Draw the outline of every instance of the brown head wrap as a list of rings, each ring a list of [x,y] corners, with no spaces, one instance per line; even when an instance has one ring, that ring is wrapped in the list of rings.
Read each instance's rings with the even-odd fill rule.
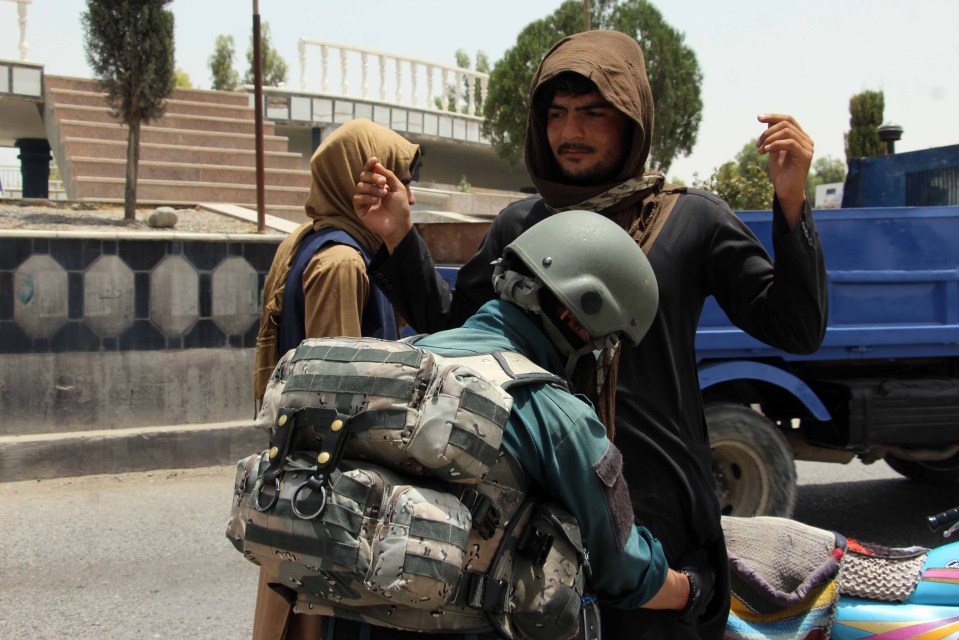
[[[525,153],[527,170],[533,182],[548,205],[555,207],[566,207],[597,196],[630,179],[642,179],[649,154],[654,115],[653,99],[645,68],[644,56],[639,45],[632,37],[617,31],[600,30],[580,33],[564,38],[547,53],[532,81]],[[561,73],[571,71],[590,79],[605,99],[635,123],[629,154],[619,174],[607,183],[587,186],[566,184],[550,150],[546,132],[545,105],[537,104],[537,94],[544,84]]]
[[[311,159],[312,184],[310,194],[305,204],[306,214],[314,220],[313,228],[317,230],[328,227],[335,227],[346,232],[356,239],[370,254],[375,253],[382,243],[380,239],[366,228],[355,214],[352,201],[359,175],[369,157],[375,155],[384,166],[401,178],[406,171],[413,171],[413,163],[419,152],[419,147],[391,130],[365,119],[357,119],[344,124],[334,130],[318,148]]]
[[[649,155],[654,117],[653,99],[645,68],[643,52],[634,38],[620,32],[599,30],[576,34],[559,41],[546,55],[532,81],[525,151],[527,171],[550,211],[579,208],[600,212],[612,218],[632,234],[645,200],[655,195],[663,185],[662,174],[646,174],[645,167]],[[566,181],[551,152],[546,129],[546,111],[548,104],[539,93],[546,83],[565,72],[574,72],[592,81],[605,99],[634,123],[628,154],[618,174],[601,185],[573,185]],[[611,439],[615,436],[615,395],[620,349],[606,349],[598,363],[574,376],[574,386],[592,399]]]

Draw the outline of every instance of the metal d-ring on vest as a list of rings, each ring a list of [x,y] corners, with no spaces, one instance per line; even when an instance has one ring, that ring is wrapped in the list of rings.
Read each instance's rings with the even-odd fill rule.
[[[319,474],[310,477],[307,481],[298,487],[294,492],[291,498],[291,509],[296,516],[304,520],[313,520],[322,514],[327,504],[327,478],[325,474]],[[308,488],[314,491],[319,491],[321,497],[319,507],[312,513],[304,513],[298,506],[301,494],[304,488]]]
[[[313,475],[309,478],[295,490],[291,498],[291,509],[296,516],[305,520],[313,520],[322,514],[328,502],[327,486],[329,482],[330,472],[338,466],[342,457],[349,431],[347,427],[350,416],[345,414],[337,413],[335,419],[330,423],[329,430],[323,442],[323,448],[317,457],[317,468]],[[312,513],[302,510],[299,505],[304,487],[320,494],[320,506]]]
[[[262,478],[257,484],[252,491],[251,500],[251,504],[257,511],[264,512],[272,508],[277,502],[280,492],[280,480],[278,475],[274,479],[274,492],[268,504],[264,505],[260,505],[260,497],[262,493],[262,489],[264,484]]]

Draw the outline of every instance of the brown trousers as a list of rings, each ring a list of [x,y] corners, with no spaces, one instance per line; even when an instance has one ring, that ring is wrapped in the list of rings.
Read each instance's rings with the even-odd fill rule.
[[[299,614],[294,613],[292,606],[287,601],[268,586],[268,574],[261,568],[259,578],[252,636],[252,640],[322,640],[324,627],[326,620],[323,616]]]

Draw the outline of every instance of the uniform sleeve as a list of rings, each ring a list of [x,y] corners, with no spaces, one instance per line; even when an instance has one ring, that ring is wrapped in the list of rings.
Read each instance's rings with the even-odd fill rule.
[[[711,239],[705,277],[711,282],[711,291],[732,322],[751,336],[783,351],[801,354],[812,353],[818,349],[825,334],[828,312],[827,278],[821,242],[808,203],[800,221],[792,231],[788,228],[777,199],[773,209],[772,242],[775,258],[772,262],[759,242],[740,219],[729,211],[725,212]]]
[[[361,325],[364,308],[370,292],[370,284],[363,259],[357,250],[347,245],[331,244],[317,252],[309,262],[303,275],[305,325],[305,337],[344,336],[361,337]]]
[[[447,283],[437,271],[426,244],[414,227],[389,256],[385,248],[381,248],[372,261],[369,267],[374,279],[411,325],[419,332],[430,333],[459,326],[487,301],[493,297],[491,263],[500,253],[499,243],[488,233],[477,253],[458,271],[456,290],[452,292]]]
[[[370,263],[369,270],[376,282],[399,311],[417,331],[427,333],[460,326],[484,304],[495,297],[492,285],[493,261],[501,257],[503,249],[526,229],[548,215],[544,206],[531,204],[537,199],[527,199],[506,208],[494,219],[475,255],[462,266],[458,272],[455,291],[451,291],[445,280],[438,274],[427,246],[414,227],[394,250],[391,255],[382,247]]]
[[[607,439],[605,429],[586,402],[547,387],[530,392],[519,390],[515,393],[514,417],[522,426],[511,424],[505,444],[525,470],[532,486],[566,509],[579,521],[593,572],[588,588],[606,604],[622,608],[638,608],[654,596],[665,582],[668,568],[664,552],[660,544],[646,528],[634,525],[628,490],[622,475],[622,458],[615,446]]]

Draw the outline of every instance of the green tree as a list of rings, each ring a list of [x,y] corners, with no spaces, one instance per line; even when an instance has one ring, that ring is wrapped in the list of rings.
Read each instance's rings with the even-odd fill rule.
[[[694,52],[685,45],[684,35],[667,24],[658,10],[646,0],[594,0],[591,7],[592,28],[617,30],[634,36],[643,48],[646,65],[656,108],[656,121],[651,142],[651,166],[666,173],[677,156],[689,154],[695,143],[701,119],[702,103],[700,90],[702,75]],[[517,164],[522,158],[528,106],[528,92],[532,78],[543,56],[560,38],[583,30],[583,4],[578,0],[567,0],[551,15],[528,25],[518,36],[516,43],[493,68],[484,113],[483,131],[499,155],[511,164]]]
[[[842,160],[829,156],[825,156],[815,159],[812,165],[812,170],[808,178],[806,190],[807,198],[810,203],[815,203],[815,198],[816,188],[822,184],[836,183],[845,181],[846,173],[846,165]]]
[[[768,209],[773,198],[774,188],[769,178],[769,154],[760,154],[754,139],[744,145],[734,158],[717,168],[709,178],[701,181],[696,175],[693,182],[694,186],[717,194],[725,200],[734,210]],[[846,173],[845,165],[841,160],[826,156],[814,161],[807,180],[806,193],[810,203],[814,202],[816,187],[821,184],[844,181]]]
[[[235,51],[235,42],[233,37],[229,35],[218,35],[215,39],[214,50],[208,61],[212,77],[212,89],[222,91],[234,91],[238,83],[238,74],[234,67]]]
[[[444,108],[444,97],[435,97],[434,102],[438,108],[450,111],[457,111],[457,92],[455,83],[447,83]],[[462,89],[459,97],[460,105],[459,112],[468,113],[469,89],[469,81],[464,76]],[[455,53],[456,67],[469,70],[473,67],[469,56],[464,50],[458,49]],[[489,63],[487,55],[482,51],[478,51],[476,55],[476,71],[483,73],[489,73]],[[474,107],[477,114],[482,113],[482,98],[478,81],[474,85]]]
[[[288,71],[287,63],[273,46],[271,40],[269,23],[265,22],[261,26],[261,44],[260,48],[262,69],[262,80],[263,86],[278,86],[286,82]],[[251,34],[249,47],[247,53],[248,70],[244,79],[244,84],[254,84],[253,55],[253,38]]]
[[[164,8],[172,0],[87,0],[87,10],[81,14],[87,60],[105,91],[114,116],[128,127],[128,140],[124,210],[124,220],[136,220],[136,195],[141,125],[162,116],[166,99],[174,90],[174,17],[172,11]]]
[[[612,6],[609,15],[603,19],[603,27],[617,30],[635,37],[645,54],[646,69],[655,104],[655,123],[651,143],[650,165],[666,174],[676,156],[687,156],[695,146],[703,108],[700,88],[703,78],[695,53],[685,43],[685,35],[667,24],[658,9],[645,0],[626,0]]]
[[[694,179],[694,186],[715,193],[725,200],[734,210],[768,209],[773,197],[774,189],[768,175],[769,165],[768,155],[761,154],[756,146],[756,139],[746,143],[736,155],[734,159],[723,164],[706,180]]]
[[[177,67],[176,66],[174,74],[174,81],[175,87],[181,88],[192,88],[193,86],[190,78],[187,72],[181,68]]]
[[[753,165],[760,167],[764,173],[768,176],[769,170],[769,158],[768,154],[761,154],[756,144],[756,139],[746,143],[740,151],[736,154],[735,158],[740,174],[745,175],[750,171],[749,167]]]
[[[882,91],[871,91],[867,90],[853,96],[849,101],[850,119],[850,129],[845,138],[847,163],[851,158],[857,158],[884,155],[886,151],[885,145],[879,138],[877,130],[883,121],[884,107],[884,95]]]
[[[528,94],[533,76],[542,58],[552,45],[565,36],[583,30],[583,17],[582,3],[578,0],[566,0],[552,15],[529,24],[519,34],[515,45],[504,53],[504,57],[495,64],[491,73],[488,93],[483,109],[484,121],[482,128],[498,155],[512,165],[516,165],[522,160],[528,108]]]
[[[746,172],[742,173],[736,161],[728,161],[722,165],[706,180],[699,180],[697,175],[693,181],[694,187],[706,190],[716,194],[728,203],[733,210],[768,210],[773,197],[774,189],[767,173],[759,166],[755,164],[748,165]]]

